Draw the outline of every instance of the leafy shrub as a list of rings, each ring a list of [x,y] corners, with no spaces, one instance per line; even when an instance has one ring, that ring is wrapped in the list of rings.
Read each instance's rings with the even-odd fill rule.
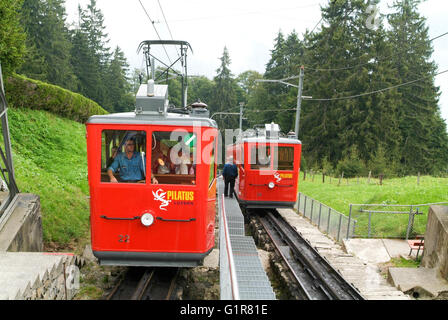
[[[16,74],[7,78],[5,85],[6,96],[9,104],[17,108],[26,108],[47,111],[74,121],[85,123],[91,115],[106,114],[108,113],[95,102],[81,95],[54,85],[49,84],[39,81],[30,79]]]
[[[353,159],[347,158],[338,162],[337,169],[338,174],[342,174],[342,172],[344,173],[344,177],[351,178],[351,177],[362,176],[366,175],[366,169],[364,165],[361,160],[357,159]]]
[[[367,174],[367,169],[363,161],[359,159],[359,155],[355,146],[353,146],[350,151],[350,154],[342,160],[338,162],[336,169],[338,174],[342,174],[344,171],[344,177],[350,178],[357,176],[363,176]]]
[[[333,166],[330,161],[328,161],[327,157],[324,157],[322,161],[322,172],[327,175],[332,175],[334,174],[334,170]]]
[[[390,178],[396,175],[395,172],[395,168],[394,164],[391,160],[387,159],[387,155],[385,149],[382,145],[379,145],[374,157],[369,161],[369,170],[371,170],[374,177],[375,176],[384,175]]]

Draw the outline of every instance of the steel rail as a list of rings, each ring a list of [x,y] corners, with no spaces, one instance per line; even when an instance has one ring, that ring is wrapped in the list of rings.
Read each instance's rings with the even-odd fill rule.
[[[131,298],[131,300],[141,300],[153,277],[155,272],[155,269],[147,269],[141,278],[136,288],[136,289]]]
[[[305,284],[304,284],[302,279],[298,276],[296,272],[292,271],[294,270],[293,266],[289,263],[287,258],[282,251],[276,241],[272,241],[278,253],[282,258],[286,264],[287,266],[291,271],[292,275],[295,279],[296,281],[299,285],[298,287],[300,296],[307,300],[312,300],[312,295],[308,291]],[[270,239],[273,239],[274,235],[269,231],[269,229],[262,220],[260,220],[268,235]]]
[[[306,291],[309,295],[311,300],[364,300],[359,291],[345,280],[340,273],[333,268],[310,244],[274,210],[273,211],[265,210],[265,214],[260,217],[261,222],[279,251],[281,246],[287,245],[291,250],[295,261],[289,261],[285,260],[287,264],[296,279],[299,278],[299,287],[307,286],[299,290]],[[285,259],[284,254],[280,255]]]
[[[126,273],[115,286],[111,292],[106,296],[105,300],[170,300],[173,292],[176,286],[176,282],[179,272],[179,268],[171,269],[151,267],[144,269],[144,272],[140,271],[137,269],[129,269]],[[138,277],[136,280],[136,274],[137,273]]]

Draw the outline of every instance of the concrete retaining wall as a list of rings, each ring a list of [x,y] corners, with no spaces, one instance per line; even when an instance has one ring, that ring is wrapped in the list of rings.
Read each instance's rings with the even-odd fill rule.
[[[83,264],[83,259],[72,254],[62,253],[43,253],[43,236],[40,200],[39,196],[32,194],[18,194],[0,218],[0,300],[8,299],[17,300],[59,300],[72,299],[79,289],[79,269]],[[3,194],[3,198],[7,195]]]
[[[15,199],[14,202],[10,204],[10,208],[7,209],[0,219],[0,251],[19,252],[38,252],[43,251],[43,237],[41,215],[40,199],[39,196],[32,194],[18,194]]]
[[[435,268],[443,278],[448,280],[448,206],[431,206],[428,213],[428,220],[425,234],[424,255],[422,261],[422,266],[428,268]]]

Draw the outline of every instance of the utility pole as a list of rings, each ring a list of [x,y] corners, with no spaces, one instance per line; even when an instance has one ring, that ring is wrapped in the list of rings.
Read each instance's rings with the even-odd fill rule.
[[[298,88],[297,105],[296,115],[295,128],[295,135],[298,140],[300,117],[301,103],[302,99],[312,99],[312,96],[302,96],[303,85],[304,73],[304,66],[301,66],[300,69],[299,82],[299,86],[284,81],[294,79],[298,78],[297,77],[297,76],[285,78],[286,79],[277,80],[256,79],[255,82],[268,82],[279,83],[297,88]]]
[[[239,122],[240,136],[242,133],[242,128],[243,112],[244,102],[241,102],[239,103],[240,107],[240,117]]]
[[[301,66],[300,70],[299,83],[297,101],[297,110],[296,114],[295,131],[296,138],[298,139],[299,132],[300,114],[301,109],[302,91],[303,87],[304,71],[304,66]]]

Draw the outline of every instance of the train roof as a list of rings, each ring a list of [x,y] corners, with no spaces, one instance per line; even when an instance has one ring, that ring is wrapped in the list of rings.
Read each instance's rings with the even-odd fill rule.
[[[247,137],[241,138],[243,139],[238,142],[257,143],[269,143],[288,144],[301,144],[301,141],[297,139],[293,138],[281,137],[269,139],[264,136],[259,136],[257,137]]]
[[[104,115],[96,115],[89,118],[87,122],[89,124],[124,124],[133,125],[137,124],[154,125],[179,126],[194,126],[194,125],[217,128],[217,123],[212,119],[204,117],[196,117],[188,114],[166,113],[162,115],[146,114],[137,114],[134,112],[128,112],[126,113],[116,113]]]

